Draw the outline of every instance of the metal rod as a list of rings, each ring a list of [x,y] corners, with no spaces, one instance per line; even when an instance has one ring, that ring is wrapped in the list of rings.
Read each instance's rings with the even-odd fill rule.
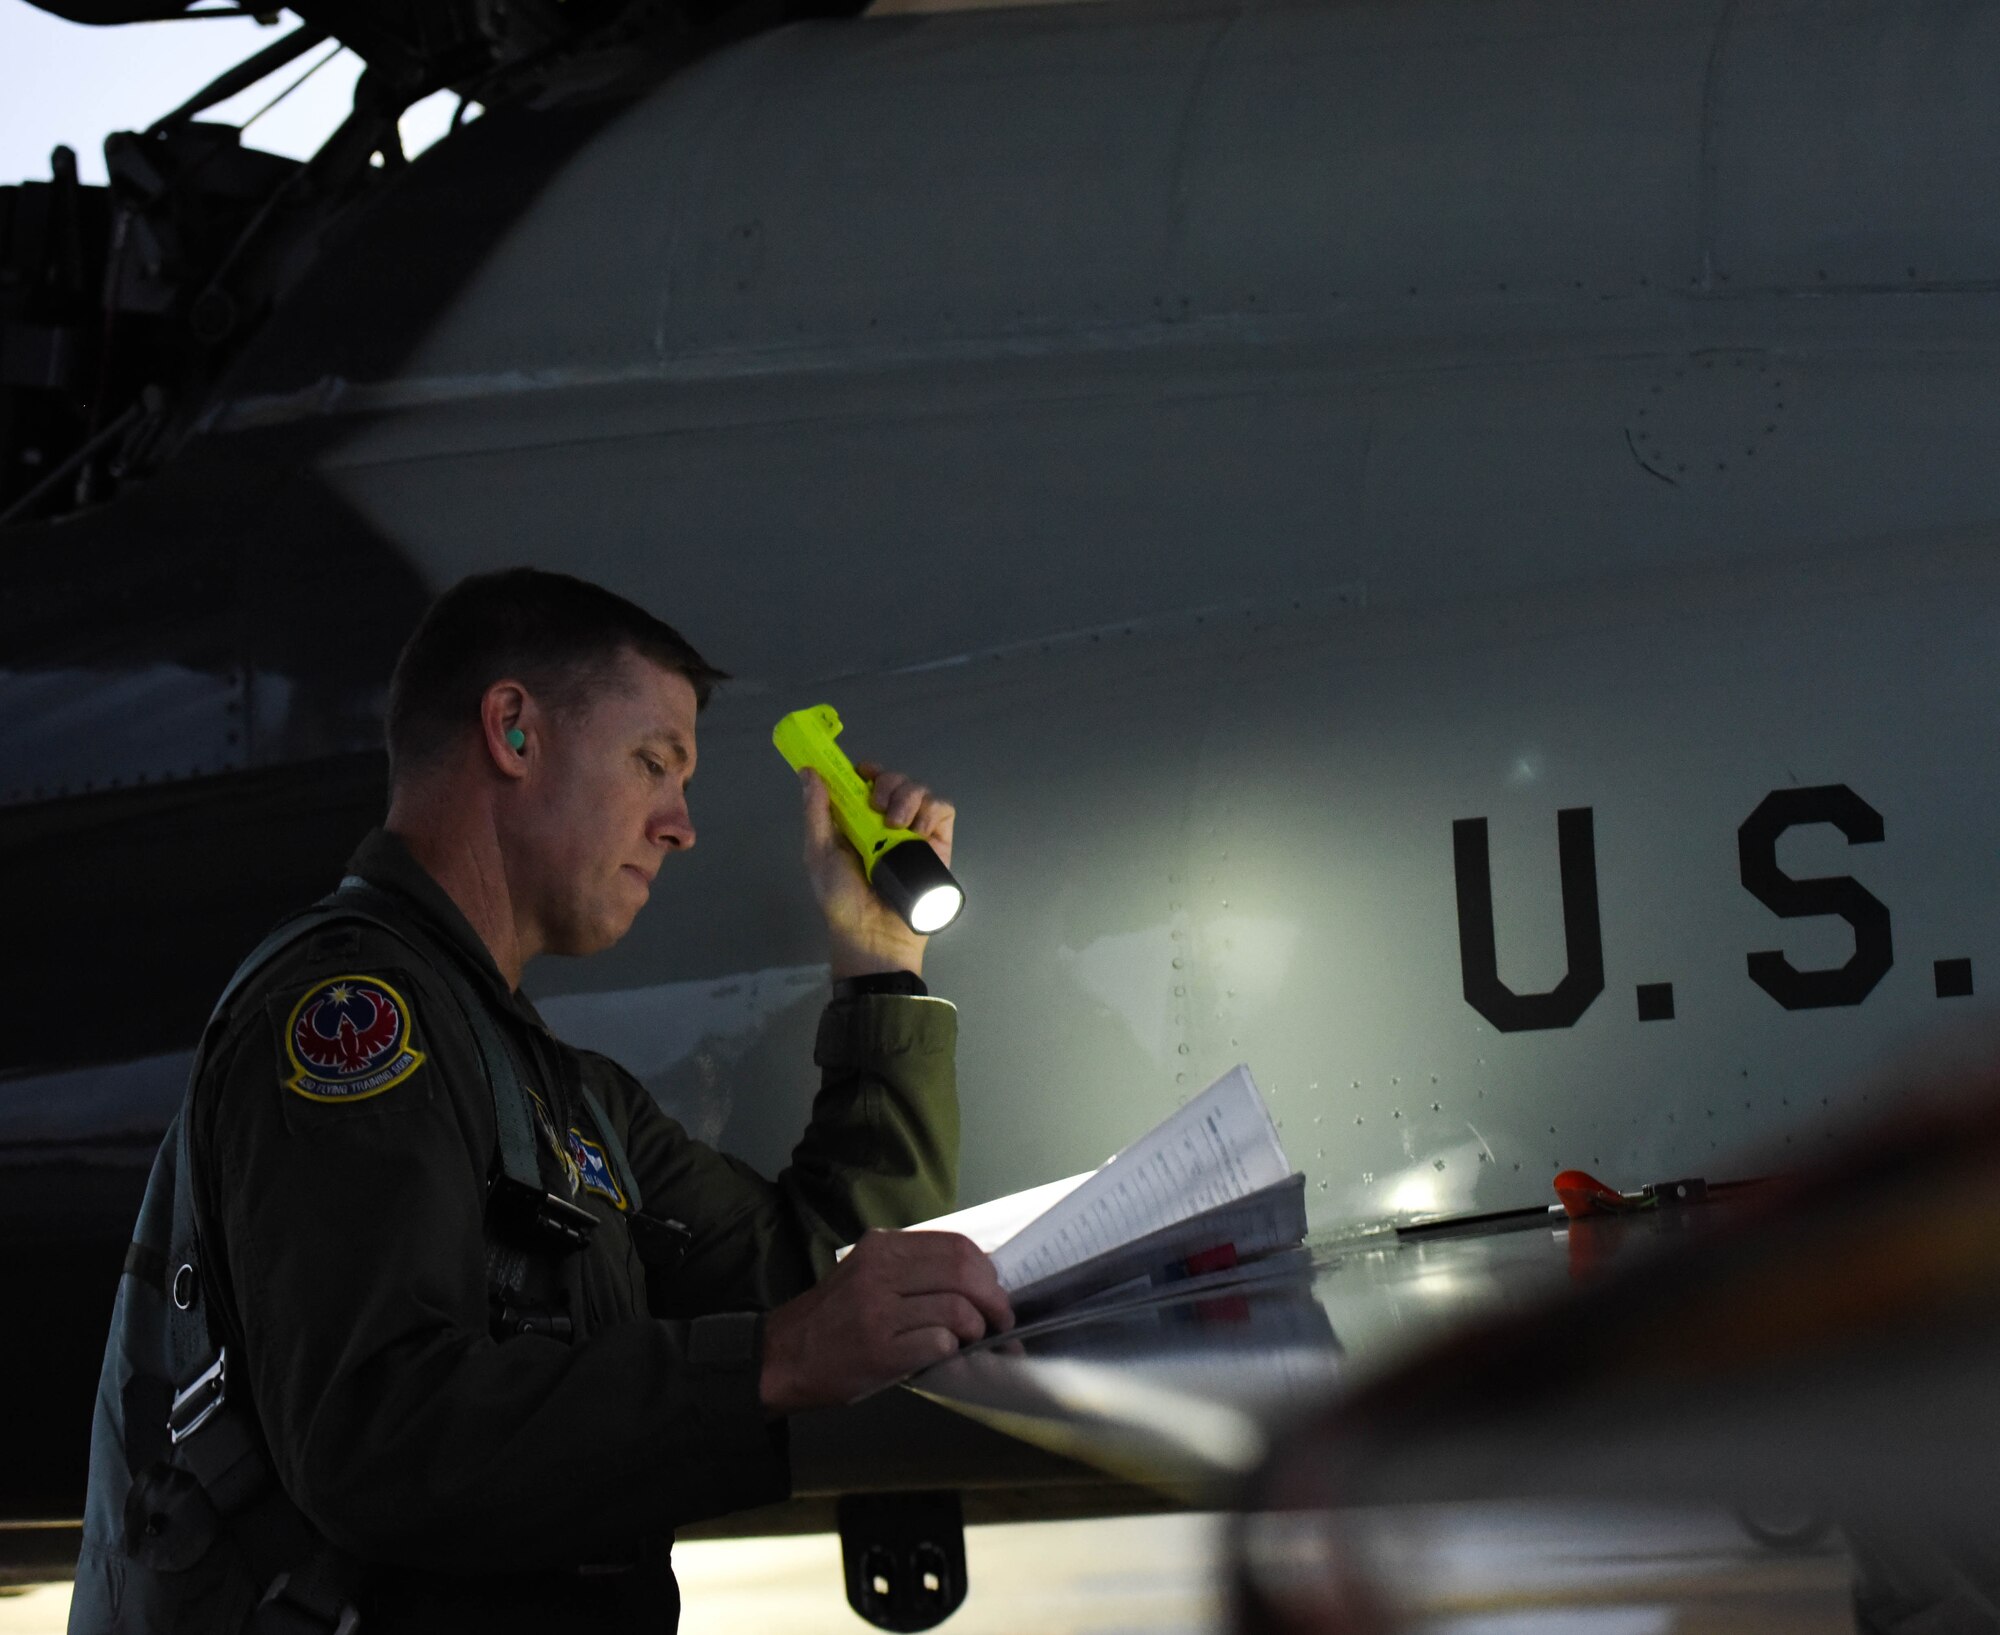
[[[246,119],[239,128],[239,134],[246,131],[259,120],[289,97],[335,58],[346,48],[336,41],[331,50]]]
[[[0,514],[0,527],[5,527],[107,444],[127,429],[142,414],[143,402],[136,401]]]
[[[182,123],[235,95],[293,61],[327,38],[327,29],[311,24],[305,24],[221,75],[201,91],[152,125],[145,134],[152,136],[165,129]]]

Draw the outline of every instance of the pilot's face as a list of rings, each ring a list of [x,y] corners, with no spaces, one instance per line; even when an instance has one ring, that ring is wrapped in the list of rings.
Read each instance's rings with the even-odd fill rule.
[[[585,954],[607,947],[623,936],[648,898],[653,879],[670,853],[692,847],[696,838],[686,794],[696,766],[696,697],[689,681],[627,651],[620,659],[615,682],[602,688],[584,712],[573,718],[547,716],[540,736],[544,757],[533,802],[534,858],[532,896],[542,952]]]

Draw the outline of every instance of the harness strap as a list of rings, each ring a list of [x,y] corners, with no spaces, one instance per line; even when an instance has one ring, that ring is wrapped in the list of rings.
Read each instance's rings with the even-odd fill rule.
[[[424,955],[444,979],[472,1031],[492,1086],[503,1168],[508,1177],[540,1189],[539,1166],[530,1104],[515,1067],[514,1059],[460,967],[459,957],[420,931],[393,923],[368,910],[393,911],[395,905],[378,887],[358,876],[347,876],[330,901],[345,902],[351,914],[379,927]],[[586,1106],[601,1138],[615,1177],[633,1213],[644,1205],[623,1144],[594,1091],[579,1085]]]
[[[332,1552],[319,1550],[300,1567],[278,1573],[252,1615],[244,1635],[329,1635],[351,1635],[360,1625],[359,1613],[348,1594],[349,1581],[343,1564]]]
[[[396,907],[386,893],[359,876],[347,876],[326,903],[338,903],[347,917],[358,918],[387,932],[420,954],[445,982],[473,1034],[492,1092],[503,1172],[513,1180],[540,1190],[540,1171],[529,1099],[511,1054],[459,966],[459,957],[418,931],[383,917]]]
[[[335,892],[279,923],[237,967],[218,998],[198,1042],[189,1073],[190,1093],[166,1134],[173,1153],[172,1218],[167,1252],[156,1273],[166,1292],[167,1351],[175,1384],[183,1388],[198,1378],[208,1381],[213,1412],[226,1398],[226,1357],[217,1349],[207,1316],[190,1142],[192,1096],[241,990],[263,967],[297,941],[332,924],[359,920],[395,936],[436,970],[467,1019],[479,1049],[493,1101],[503,1170],[510,1180],[539,1196],[541,1183],[528,1096],[513,1059],[450,951],[384,917],[396,909],[385,893],[358,877],[348,877]],[[192,1436],[205,1403],[192,1399],[175,1413],[178,1436]],[[132,1249],[150,1273],[156,1263],[140,1242]]]
[[[595,1093],[587,1086],[580,1086],[582,1097],[600,1135],[615,1178],[626,1198],[630,1214],[636,1214],[643,1209],[643,1199],[622,1142]]]
[[[191,1100],[235,1000],[248,981],[291,944],[333,923],[359,921],[387,932],[414,950],[442,979],[474,1035],[492,1096],[502,1169],[509,1182],[541,1195],[541,1176],[528,1093],[514,1060],[451,950],[388,917],[397,907],[387,895],[360,877],[349,877],[328,897],[282,922],[242,961],[222,991],[197,1043],[189,1075],[190,1091],[166,1135],[173,1168],[166,1180],[171,1188],[171,1226],[164,1258],[148,1245],[155,1239],[142,1223],[125,1268],[166,1292],[166,1346],[177,1393],[169,1423],[175,1461],[192,1475],[227,1528],[253,1577],[268,1586],[245,1635],[350,1635],[359,1620],[352,1596],[368,1574],[364,1568],[320,1537],[277,1487],[269,1456],[242,1399],[228,1400],[226,1347],[215,1347],[202,1282],[191,1149]],[[622,1148],[595,1101],[585,1092],[622,1185],[633,1191]],[[526,1255],[513,1259],[514,1282],[526,1273]]]
[[[195,1477],[254,1582],[266,1586],[263,1596],[242,1635],[342,1635],[359,1624],[354,1598],[373,1576],[371,1569],[323,1539],[278,1487],[270,1459],[241,1401],[223,1404],[211,1419],[177,1448],[177,1462]]]
[[[460,956],[420,930],[388,919],[398,905],[366,879],[350,875],[327,902],[341,904],[343,914],[377,927],[410,947],[440,976],[473,1034],[489,1084],[503,1173],[488,1199],[487,1273],[497,1319],[508,1332],[544,1332],[567,1342],[572,1332],[568,1310],[542,1310],[524,1297],[532,1257],[519,1248],[523,1233],[558,1248],[563,1255],[586,1244],[597,1223],[588,1210],[548,1192],[543,1186],[530,1099],[514,1058],[463,969]],[[566,1281],[574,1281],[574,1268],[566,1268]]]
[[[167,1134],[175,1151],[171,1234],[163,1271],[167,1297],[168,1350],[176,1381],[186,1381],[209,1362],[212,1341],[202,1302],[201,1268],[190,1152],[190,1110],[193,1087],[198,1084],[232,1003],[243,987],[266,963],[298,939],[339,916],[318,904],[279,923],[236,968],[211,1012],[196,1047],[189,1074],[190,1091]]]

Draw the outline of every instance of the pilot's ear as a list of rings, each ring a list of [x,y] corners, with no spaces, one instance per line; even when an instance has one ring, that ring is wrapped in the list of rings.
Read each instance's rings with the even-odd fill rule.
[[[539,726],[539,713],[528,690],[520,682],[505,678],[490,685],[482,696],[480,722],[487,759],[502,774],[513,778],[523,775],[535,750],[535,739]]]

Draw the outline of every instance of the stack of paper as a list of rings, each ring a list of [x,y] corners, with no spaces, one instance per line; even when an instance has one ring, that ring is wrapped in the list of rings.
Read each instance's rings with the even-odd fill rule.
[[[921,1228],[964,1232],[989,1253],[1019,1316],[1027,1320],[1086,1298],[1211,1274],[1300,1242],[1306,1230],[1302,1175],[1291,1171],[1270,1115],[1246,1066],[1238,1066],[1099,1169],[927,1222]]]

